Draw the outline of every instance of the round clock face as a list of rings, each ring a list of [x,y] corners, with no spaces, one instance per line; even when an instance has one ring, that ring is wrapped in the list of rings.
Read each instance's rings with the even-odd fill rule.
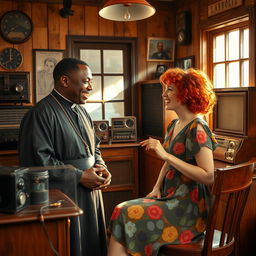
[[[0,64],[3,68],[8,69],[15,69],[21,65],[22,61],[22,56],[20,52],[17,49],[13,48],[5,48],[0,54]]]
[[[7,41],[11,43],[22,43],[27,40],[28,40],[32,32],[33,27],[32,26],[32,22],[29,16],[28,16],[24,13],[20,11],[14,10],[15,11],[10,11],[5,13],[1,18],[0,23],[0,31],[3,38]]]

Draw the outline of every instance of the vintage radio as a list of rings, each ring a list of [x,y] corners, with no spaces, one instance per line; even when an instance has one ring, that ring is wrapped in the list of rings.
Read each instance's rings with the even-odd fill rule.
[[[126,116],[124,117],[112,118],[111,121],[112,126],[111,128],[111,132],[112,140],[113,142],[117,142],[136,141],[137,139],[136,118],[135,116]]]
[[[105,120],[102,120],[98,121],[93,121],[94,129],[96,134],[99,138],[101,141],[102,142],[109,142],[109,121]]]
[[[218,143],[218,145],[213,154],[214,155],[214,159],[234,164],[239,164],[247,161],[251,159],[250,158],[254,156],[255,154],[254,146],[256,142],[256,138],[247,138],[245,137],[243,138],[227,136],[215,135]]]
[[[13,103],[22,102],[29,102],[29,72],[0,72],[0,103],[4,103],[9,102]]]
[[[27,106],[0,106],[0,149],[4,150],[11,149],[16,149],[18,141],[20,124],[22,119],[25,114],[31,107]]]
[[[10,167],[0,167],[0,212],[7,212],[14,213],[20,211],[30,205],[30,184],[29,179],[27,173],[28,168]]]

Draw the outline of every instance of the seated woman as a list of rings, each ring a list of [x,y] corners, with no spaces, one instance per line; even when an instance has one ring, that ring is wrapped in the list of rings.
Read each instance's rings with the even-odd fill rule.
[[[159,79],[163,87],[163,96],[166,110],[174,110],[179,118],[172,121],[167,130],[163,146],[158,140],[150,138],[141,142],[141,146],[154,151],[160,159],[165,161],[153,190],[146,197],[121,203],[114,210],[111,218],[110,229],[111,235],[108,254],[110,256],[135,255],[133,256],[151,255],[156,256],[160,247],[167,244],[179,244],[190,243],[199,239],[205,230],[210,203],[210,194],[207,186],[214,183],[214,168],[212,151],[216,148],[216,141],[204,120],[200,118],[200,114],[205,114],[211,111],[215,101],[215,95],[212,89],[212,85],[207,77],[203,72],[193,69],[184,70],[177,68],[167,70]]]

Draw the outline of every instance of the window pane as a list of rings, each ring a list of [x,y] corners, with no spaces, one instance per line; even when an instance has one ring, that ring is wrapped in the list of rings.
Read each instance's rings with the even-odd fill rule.
[[[100,50],[82,49],[80,51],[80,59],[86,62],[90,67],[93,73],[101,73],[101,65]]]
[[[228,64],[228,87],[238,87],[240,86],[239,69],[239,62],[236,62]]]
[[[249,29],[244,29],[243,32],[243,42],[241,48],[242,46],[242,58],[248,58],[249,56]]]
[[[124,80],[123,76],[105,76],[104,79],[104,100],[123,100],[124,98]]]
[[[103,119],[102,112],[102,104],[100,103],[91,103],[87,102],[89,103],[84,104],[84,106],[90,115],[93,121],[94,120],[101,120]]]
[[[214,70],[213,83],[215,88],[225,88],[225,64],[218,64],[214,66]]]
[[[111,73],[118,74],[123,73],[123,51],[121,50],[104,50],[103,53],[103,57],[104,61],[103,66],[104,64],[104,73]]]
[[[239,30],[234,30],[236,31],[229,32],[228,35],[228,60],[232,60],[239,59],[239,44],[240,46],[239,39]]]
[[[124,110],[124,102],[107,102],[109,103],[105,103],[105,119],[111,121],[110,119],[113,117],[118,117],[123,116],[125,115]]]
[[[220,35],[215,37],[214,46],[215,46],[214,49],[214,62],[218,62],[226,60],[225,59],[225,38],[224,34],[222,35]]]
[[[249,86],[249,61],[244,61],[242,64],[242,86],[246,87]]]
[[[101,80],[101,76],[93,76],[93,84],[92,82],[93,89],[90,93],[89,100],[102,100],[102,95]]]

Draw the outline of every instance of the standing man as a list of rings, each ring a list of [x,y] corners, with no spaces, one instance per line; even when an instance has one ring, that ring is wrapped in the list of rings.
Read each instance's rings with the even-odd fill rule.
[[[42,166],[70,164],[76,167],[75,176],[77,192],[77,202],[80,208],[84,211],[83,215],[73,219],[71,225],[71,256],[106,256],[107,252],[104,211],[101,190],[109,185],[111,180],[111,174],[109,173],[98,148],[99,140],[95,135],[92,122],[87,112],[80,104],[85,104],[92,89],[92,73],[88,65],[84,62],[80,60],[71,58],[63,58],[56,66],[53,72],[54,82],[54,89],[48,96],[43,99],[25,115],[20,128],[20,138],[19,153],[21,166]],[[53,172],[50,176],[50,185],[51,183],[51,177],[67,184],[70,182],[65,181],[65,175],[57,175]]]

